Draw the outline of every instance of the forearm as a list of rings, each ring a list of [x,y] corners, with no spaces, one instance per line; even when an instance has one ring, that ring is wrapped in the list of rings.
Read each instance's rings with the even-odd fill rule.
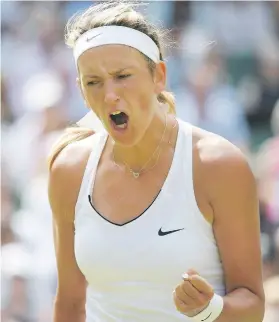
[[[264,314],[264,299],[256,295],[247,289],[243,288],[239,288],[228,294],[224,298],[224,306],[223,310],[221,314],[216,321],[217,322],[262,322]]]
[[[55,301],[54,308],[54,313],[53,322],[85,322],[86,316],[85,310],[85,306],[67,303],[59,301]]]

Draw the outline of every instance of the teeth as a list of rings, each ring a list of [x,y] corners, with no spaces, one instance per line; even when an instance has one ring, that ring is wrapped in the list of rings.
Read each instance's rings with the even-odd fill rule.
[[[110,114],[114,115],[117,115],[121,113],[121,111],[117,111]]]
[[[125,122],[124,124],[118,125],[117,126],[117,127],[122,128],[124,129],[124,127],[125,129],[127,124]]]

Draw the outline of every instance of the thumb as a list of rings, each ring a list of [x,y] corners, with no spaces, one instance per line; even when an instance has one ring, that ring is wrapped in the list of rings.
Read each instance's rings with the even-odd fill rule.
[[[193,269],[188,269],[190,270],[186,270],[188,271],[184,273],[183,272],[182,277],[185,281],[186,280],[190,279],[191,276],[196,275],[200,275],[197,271]]]
[[[187,272],[188,275],[191,276],[196,275],[200,275],[197,271],[193,269],[189,269]]]

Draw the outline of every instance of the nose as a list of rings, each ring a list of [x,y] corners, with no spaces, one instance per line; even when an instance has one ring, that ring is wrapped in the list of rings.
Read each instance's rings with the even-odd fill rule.
[[[114,104],[119,100],[119,95],[117,93],[117,89],[115,84],[113,84],[113,81],[107,81],[107,83],[105,85],[105,89],[104,102],[109,105]]]

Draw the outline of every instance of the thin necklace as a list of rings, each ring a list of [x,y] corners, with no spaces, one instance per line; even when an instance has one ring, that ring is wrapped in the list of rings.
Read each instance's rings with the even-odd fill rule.
[[[151,168],[146,169],[140,173],[142,174],[153,169],[156,166],[159,159],[161,153],[163,149],[162,150],[162,146],[161,149],[160,149],[158,154],[156,158],[156,160],[154,164]],[[168,142],[169,145],[171,142],[171,135],[173,131],[173,130],[176,126],[177,124],[177,120],[171,130],[170,134],[170,138]]]
[[[159,143],[157,147],[154,151],[151,156],[143,166],[137,171],[135,171],[128,166],[125,162],[123,162],[125,166],[128,170],[133,176],[136,179],[142,174],[144,170],[147,165],[152,159],[156,153],[159,149],[164,138],[166,132],[167,126],[167,116],[165,113],[165,125],[163,133]],[[122,168],[117,164],[115,160],[114,149],[113,150],[113,161],[116,166],[120,168]],[[159,150],[158,156],[155,163],[153,167],[148,170],[150,170],[154,168],[157,163],[158,160],[160,155],[160,151]]]
[[[136,171],[135,171],[128,166],[125,162],[123,162],[126,167],[128,170],[133,176],[136,179],[142,174],[153,169],[156,166],[160,156],[162,149],[159,150],[159,149],[164,138],[166,132],[167,126],[167,115],[165,115],[165,126],[163,134],[159,143],[157,147],[151,156],[147,161],[141,168],[140,170]],[[160,151],[159,152],[157,156],[154,164],[151,168],[147,169],[144,168],[147,166],[147,165],[152,159],[158,150]],[[113,161],[116,166],[120,168],[121,168],[115,161],[114,149],[113,151]],[[177,125],[177,120],[171,130],[171,135],[173,131],[173,130]],[[171,137],[168,142],[169,143],[171,143]]]

